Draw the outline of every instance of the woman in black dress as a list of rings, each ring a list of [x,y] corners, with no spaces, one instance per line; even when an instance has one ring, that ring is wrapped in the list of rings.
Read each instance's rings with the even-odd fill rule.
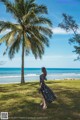
[[[46,68],[44,67],[42,67],[42,74],[40,76],[40,91],[42,94],[42,103],[40,104],[44,110],[45,109],[47,108],[47,102],[50,103],[54,100],[56,99],[56,97],[52,90],[45,84],[44,80],[48,80],[46,79],[47,73]]]

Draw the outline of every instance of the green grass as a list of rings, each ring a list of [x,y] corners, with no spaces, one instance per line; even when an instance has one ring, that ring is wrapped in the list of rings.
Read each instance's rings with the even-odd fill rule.
[[[57,100],[50,104],[48,104],[48,109],[44,110],[42,110],[39,104],[40,104],[41,100],[41,93],[40,95],[38,91],[39,87],[39,83],[37,82],[33,82],[27,83],[23,85],[19,84],[8,84],[0,85],[0,112],[8,112],[9,114],[9,119],[12,120],[13,120],[15,116],[15,119],[18,120],[20,119],[25,120],[80,120],[80,80],[63,80],[65,81],[60,80],[58,81],[47,81],[46,84],[55,92],[57,96]]]

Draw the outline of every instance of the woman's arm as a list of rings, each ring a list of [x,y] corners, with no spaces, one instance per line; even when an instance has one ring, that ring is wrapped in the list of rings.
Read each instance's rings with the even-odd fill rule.
[[[44,77],[42,73],[40,76],[40,83],[41,87],[44,82]]]

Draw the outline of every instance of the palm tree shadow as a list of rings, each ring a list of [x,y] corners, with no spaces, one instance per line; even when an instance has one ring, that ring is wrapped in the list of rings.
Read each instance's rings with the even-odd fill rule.
[[[0,92],[8,92],[8,89],[4,88],[6,87],[1,87],[0,85]]]
[[[57,99],[58,100],[52,103],[53,104],[49,104],[49,106],[52,110],[53,107],[55,110],[56,111],[58,112],[55,112],[59,114],[57,115],[62,114],[65,119],[64,114],[68,120],[68,118],[72,120],[73,120],[77,119],[75,120],[79,120],[80,118],[80,91],[76,89],[75,88],[75,92],[74,90],[67,87],[66,88],[64,91],[63,87],[59,92],[55,93],[58,95]]]

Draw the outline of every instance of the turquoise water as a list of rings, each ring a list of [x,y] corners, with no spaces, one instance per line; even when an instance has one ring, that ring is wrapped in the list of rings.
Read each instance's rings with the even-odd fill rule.
[[[51,80],[56,79],[60,79],[73,78],[71,79],[78,78],[79,80],[80,76],[80,69],[78,68],[74,69],[76,68],[47,68],[48,76],[47,74],[47,79]],[[0,83],[9,83],[20,82],[21,78],[21,68],[0,68]],[[25,75],[25,80],[28,81],[35,81],[35,80],[39,81],[39,76],[41,73],[41,69],[39,68],[26,68],[24,69]]]

